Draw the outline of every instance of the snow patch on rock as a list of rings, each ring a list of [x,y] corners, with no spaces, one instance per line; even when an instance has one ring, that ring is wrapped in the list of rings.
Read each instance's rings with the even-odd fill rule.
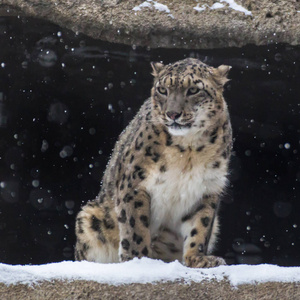
[[[172,18],[174,18],[174,16],[170,13],[170,9],[165,5],[160,3],[153,0],[147,0],[145,1],[139,5],[134,7],[132,10],[135,11],[140,11],[144,8],[148,8],[153,9],[153,8],[161,12],[165,12],[166,13]]]
[[[210,8],[211,9],[219,9],[224,7],[225,5],[221,3],[217,2],[213,4]]]
[[[213,5],[209,7],[209,6],[205,4],[200,6],[198,3],[196,7],[192,7],[196,10],[200,12],[203,11],[208,8],[209,9],[219,9],[225,7],[224,3],[223,5],[224,2],[228,4],[229,8],[243,13],[246,15],[252,15],[252,13],[248,10],[246,9],[242,6],[238,4],[233,0],[220,0],[220,2],[217,2],[213,4]]]

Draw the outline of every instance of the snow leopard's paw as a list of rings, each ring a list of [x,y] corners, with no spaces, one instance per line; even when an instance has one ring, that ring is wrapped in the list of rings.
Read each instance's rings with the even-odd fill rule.
[[[226,263],[224,259],[220,257],[214,256],[198,256],[194,255],[194,256],[185,257],[185,264],[187,267],[198,268],[209,268],[216,267],[222,265],[226,265]]]

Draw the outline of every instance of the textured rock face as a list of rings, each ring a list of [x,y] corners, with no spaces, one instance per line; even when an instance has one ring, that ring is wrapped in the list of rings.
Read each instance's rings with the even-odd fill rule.
[[[182,282],[171,282],[152,284],[135,284],[115,286],[97,283],[92,281],[76,281],[68,282],[64,281],[42,282],[38,285],[30,286],[20,284],[7,286],[0,283],[0,295],[5,295],[6,299],[58,299],[99,299],[103,300],[126,299],[164,299],[210,299],[214,300],[219,299],[225,300],[238,299],[248,300],[257,299],[269,300],[278,299],[299,299],[300,295],[300,288],[298,283],[273,283],[275,282],[256,284],[248,284],[235,287],[230,286],[229,282],[224,280],[219,282],[215,280],[198,283],[185,284]]]
[[[186,48],[201,49],[227,47],[240,47],[247,44],[265,45],[278,42],[296,45],[300,44],[300,2],[296,0],[263,0],[259,1],[251,0],[189,0],[185,1],[177,0],[172,1],[166,0],[149,0],[145,1],[141,0],[79,0],[75,1],[71,0],[60,1],[54,0],[34,0],[30,1],[18,0],[2,0],[2,14],[6,13],[9,8],[11,12],[46,19],[63,27],[86,34],[91,37],[111,42],[155,48],[163,47],[170,48]]]

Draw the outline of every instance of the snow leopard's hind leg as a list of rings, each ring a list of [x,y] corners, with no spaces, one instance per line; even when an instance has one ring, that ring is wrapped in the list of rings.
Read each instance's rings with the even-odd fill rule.
[[[75,248],[75,260],[84,260],[102,263],[109,263],[118,262],[119,234],[118,222],[116,216],[115,211],[109,207],[96,201],[92,201],[85,205],[79,213],[76,219],[76,232],[77,240]]]

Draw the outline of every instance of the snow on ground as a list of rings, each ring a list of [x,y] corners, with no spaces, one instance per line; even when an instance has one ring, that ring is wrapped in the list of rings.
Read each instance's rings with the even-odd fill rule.
[[[139,5],[134,7],[133,10],[134,11],[141,11],[141,9],[147,7],[151,9],[153,9],[153,8],[159,11],[167,13],[170,17],[174,18],[174,16],[170,13],[170,9],[165,5],[157,2],[153,0],[147,0],[145,1]]]
[[[220,2],[218,2],[214,3],[210,8],[209,6],[204,4],[205,5],[199,6],[199,3],[194,9],[200,12],[205,10],[206,8],[211,9],[217,9],[225,7],[224,3],[223,5],[224,2],[228,4],[230,8],[237,11],[242,12],[246,15],[251,15],[253,14],[242,6],[238,4],[233,0],[220,0]]]
[[[225,266],[209,269],[194,269],[185,267],[177,261],[170,263],[165,263],[161,261],[147,258],[137,259],[128,262],[115,264],[102,264],[87,262],[77,262],[67,261],[42,265],[26,265],[24,266],[0,264],[0,282],[7,285],[20,283],[29,285],[43,281],[62,280],[84,280],[93,281],[115,285],[135,283],[153,283],[157,282],[182,280],[187,283],[192,281],[197,282],[210,279],[221,280],[226,276],[233,286],[249,283],[268,282],[293,282],[300,281],[300,267],[281,267],[273,265],[258,265],[254,266],[246,265]]]

